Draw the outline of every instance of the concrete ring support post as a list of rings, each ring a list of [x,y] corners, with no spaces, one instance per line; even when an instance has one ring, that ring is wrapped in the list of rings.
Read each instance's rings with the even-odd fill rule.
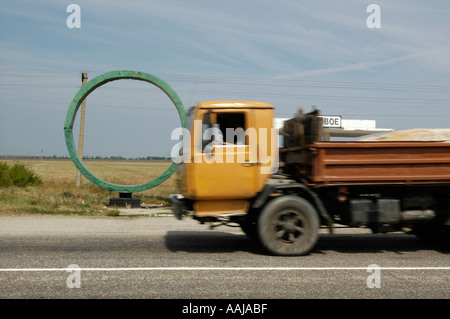
[[[161,175],[157,178],[144,184],[136,185],[123,185],[110,183],[99,178],[89,171],[78,156],[73,137],[73,126],[77,112],[82,102],[86,99],[89,94],[99,87],[109,82],[124,79],[128,79],[144,81],[152,84],[160,88],[171,100],[177,109],[180,119],[183,128],[186,124],[186,113],[183,105],[180,99],[174,90],[166,83],[157,77],[147,73],[141,72],[122,70],[124,71],[113,71],[105,73],[94,78],[81,87],[73,99],[67,113],[64,127],[65,141],[70,156],[73,162],[80,172],[92,183],[103,189],[120,193],[131,193],[144,191],[157,186],[169,178],[175,171],[177,165],[174,163]]]

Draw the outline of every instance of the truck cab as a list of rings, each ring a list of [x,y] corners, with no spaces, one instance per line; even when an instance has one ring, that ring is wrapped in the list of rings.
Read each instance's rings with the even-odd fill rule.
[[[249,207],[249,200],[257,195],[264,187],[276,165],[278,149],[273,124],[274,111],[270,104],[258,102],[238,101],[229,102],[225,101],[217,102],[213,101],[196,104],[190,111],[189,115],[190,135],[183,137],[190,140],[183,148],[183,161],[178,165],[177,175],[181,195],[192,202],[192,209],[195,217],[200,219],[209,217],[209,219],[222,217],[241,216],[247,214]]]

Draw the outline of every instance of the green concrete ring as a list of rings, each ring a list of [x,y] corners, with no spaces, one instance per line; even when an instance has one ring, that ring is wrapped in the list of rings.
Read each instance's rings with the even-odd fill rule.
[[[177,165],[174,163],[161,175],[157,178],[144,184],[136,185],[124,185],[109,183],[99,178],[89,171],[78,156],[73,137],[73,127],[77,112],[83,100],[92,92],[97,88],[109,82],[117,80],[128,79],[139,80],[148,82],[160,88],[171,100],[177,109],[183,129],[186,124],[186,113],[183,105],[180,99],[174,90],[166,83],[157,77],[147,73],[141,72],[123,70],[121,71],[113,71],[105,73],[94,78],[81,87],[73,99],[67,113],[64,127],[65,141],[70,156],[73,162],[78,169],[89,181],[103,189],[120,193],[131,193],[144,191],[159,185],[166,180],[175,172]]]

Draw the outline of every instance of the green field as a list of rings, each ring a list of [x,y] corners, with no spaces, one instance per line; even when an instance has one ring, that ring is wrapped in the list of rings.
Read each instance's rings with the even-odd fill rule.
[[[82,176],[82,186],[76,187],[76,168],[71,160],[27,159],[14,160],[9,159],[0,161],[9,165],[20,163],[33,170],[43,181],[42,185],[22,187],[12,186],[0,189],[0,214],[28,214],[32,213],[47,214],[109,215],[117,214],[117,208],[107,207],[110,197],[118,197],[117,193],[104,190],[94,185]],[[102,160],[83,160],[86,167],[98,177],[106,181],[117,184],[130,185],[143,184],[158,177],[171,165],[172,161]],[[155,188],[132,195],[141,198],[141,203],[152,205],[169,205],[169,195],[176,192],[175,174]]]

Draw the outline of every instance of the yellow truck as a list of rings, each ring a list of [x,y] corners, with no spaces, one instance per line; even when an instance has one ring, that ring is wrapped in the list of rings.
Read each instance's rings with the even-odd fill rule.
[[[374,233],[396,231],[412,232],[422,238],[442,241],[448,240],[450,221],[450,143],[432,142],[335,142],[323,141],[321,118],[317,110],[306,114],[299,110],[292,119],[286,121],[278,133],[274,126],[274,107],[267,103],[243,101],[211,101],[197,104],[188,111],[189,121],[183,140],[177,174],[179,193],[171,196],[174,215],[180,220],[185,215],[190,215],[201,223],[210,223],[214,227],[219,225],[240,226],[249,237],[254,238],[269,252],[276,255],[306,255],[313,249],[318,239],[319,229],[326,226],[332,233],[335,224],[370,228]],[[282,140],[282,147],[278,146],[279,135]]]

